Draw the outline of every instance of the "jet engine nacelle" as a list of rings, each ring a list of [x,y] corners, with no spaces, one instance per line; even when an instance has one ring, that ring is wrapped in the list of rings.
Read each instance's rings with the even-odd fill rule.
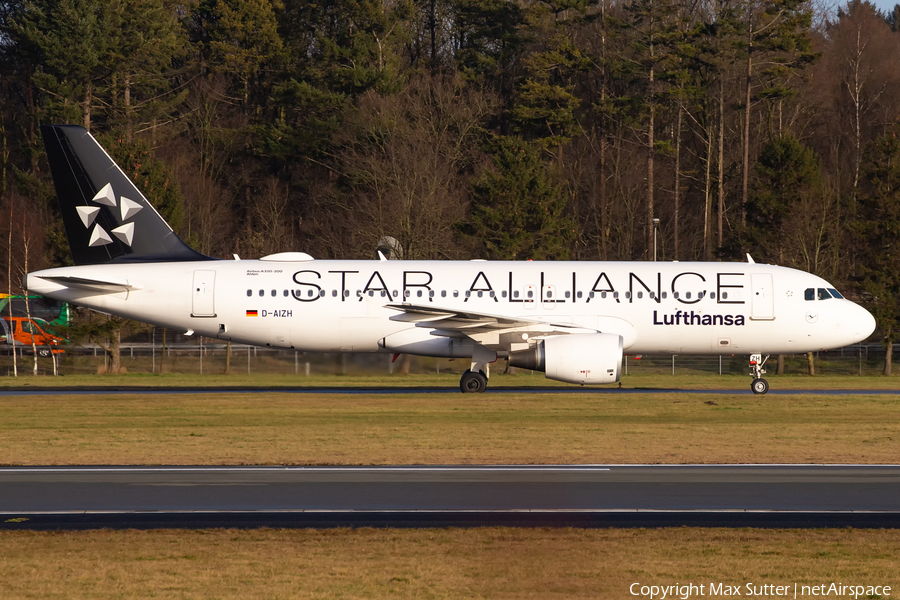
[[[604,333],[594,334],[574,334],[547,338],[531,349],[511,352],[509,357],[510,365],[544,372],[547,378],[570,383],[583,384],[605,384],[619,381],[623,354],[623,344],[622,337],[616,334]]]

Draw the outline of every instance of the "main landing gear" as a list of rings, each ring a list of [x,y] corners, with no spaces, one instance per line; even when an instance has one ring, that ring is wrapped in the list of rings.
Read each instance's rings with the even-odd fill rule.
[[[460,390],[464,393],[483,393],[486,389],[489,376],[489,364],[497,359],[497,353],[479,344],[474,347],[471,365],[470,369],[466,370],[463,374],[460,381]]]
[[[751,389],[754,394],[763,394],[767,393],[769,386],[768,382],[760,376],[766,373],[763,367],[770,355],[766,355],[763,359],[761,354],[752,354],[750,357],[750,376],[754,378],[751,384]]]
[[[486,390],[487,382],[487,377],[482,371],[474,372],[470,370],[466,370],[463,374],[460,381],[460,390],[464,393],[481,393]]]

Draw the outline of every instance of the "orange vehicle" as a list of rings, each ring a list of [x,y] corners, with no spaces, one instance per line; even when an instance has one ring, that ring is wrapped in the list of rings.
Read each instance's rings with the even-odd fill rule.
[[[52,353],[56,355],[65,351],[58,346],[66,342],[64,338],[45,332],[38,321],[24,317],[3,317],[0,321],[0,344],[4,344],[17,347],[24,347],[26,352],[30,351],[33,343],[37,348],[37,353],[41,356],[48,356]]]

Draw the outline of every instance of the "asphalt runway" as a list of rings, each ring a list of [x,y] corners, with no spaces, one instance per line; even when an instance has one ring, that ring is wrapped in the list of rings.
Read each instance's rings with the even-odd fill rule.
[[[238,387],[217,388],[211,387],[164,387],[120,386],[97,388],[65,387],[33,387],[23,388],[12,388],[0,389],[0,397],[47,395],[102,395],[125,393],[147,395],[181,394],[237,393],[337,394],[358,395],[392,395],[460,393],[458,387]],[[569,386],[488,387],[485,393],[556,394],[640,394],[653,393],[707,395],[731,395],[754,396],[747,383],[746,389],[626,388]],[[810,389],[770,389],[765,396],[790,395],[817,395],[834,396],[857,395],[887,395],[900,396],[900,389],[882,389],[878,390],[864,389],[832,390]]]
[[[505,525],[514,526],[633,527],[686,526],[810,527],[900,527],[900,465],[583,465],[579,466],[411,466],[358,467],[0,467],[0,529],[57,529],[193,527],[429,527]]]

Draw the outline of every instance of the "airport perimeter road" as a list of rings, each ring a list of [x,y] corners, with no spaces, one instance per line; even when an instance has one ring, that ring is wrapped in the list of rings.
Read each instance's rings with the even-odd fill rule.
[[[184,527],[485,526],[489,525],[594,527],[623,526],[900,527],[900,466],[830,465],[713,465],[677,466],[584,465],[580,466],[181,467],[0,467],[0,523],[3,528],[55,529],[109,527]]]

